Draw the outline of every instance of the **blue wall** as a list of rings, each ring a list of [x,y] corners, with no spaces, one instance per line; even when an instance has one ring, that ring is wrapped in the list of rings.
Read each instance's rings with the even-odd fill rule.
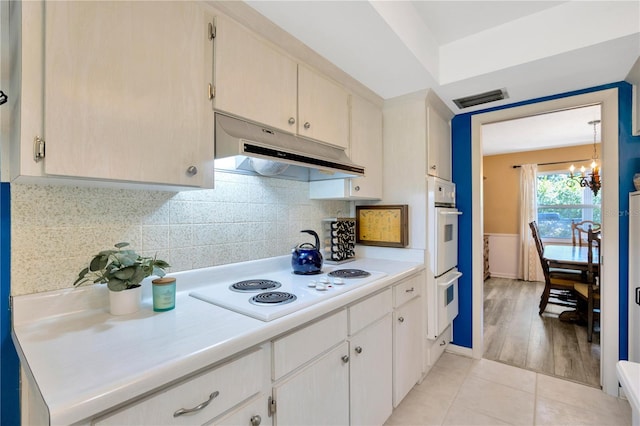
[[[614,88],[618,88],[619,128],[619,212],[613,212],[620,217],[619,251],[620,255],[619,264],[620,268],[619,279],[620,302],[619,319],[619,359],[627,359],[628,349],[628,224],[628,193],[634,190],[632,182],[633,174],[640,171],[640,137],[631,136],[632,114],[632,86],[624,81],[527,101],[490,109],[454,116],[452,124],[453,179],[457,186],[457,207],[464,213],[459,219],[459,268],[463,275],[459,282],[459,290],[460,312],[454,323],[454,344],[472,348],[472,325],[473,321],[472,298],[472,253],[471,238],[462,236],[472,235],[472,202],[471,119],[473,115],[530,104]]]
[[[0,183],[0,425],[20,425],[19,400],[19,361],[11,337],[11,319],[9,307],[10,280],[10,183]]]

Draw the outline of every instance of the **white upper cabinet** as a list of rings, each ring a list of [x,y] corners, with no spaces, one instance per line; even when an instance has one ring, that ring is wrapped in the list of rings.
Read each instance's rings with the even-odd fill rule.
[[[292,133],[296,132],[297,102],[297,66],[296,62],[244,27],[224,16],[216,16],[215,56],[215,89],[214,106],[218,110],[251,120],[275,128]]]
[[[216,19],[215,54],[215,92],[214,105],[217,110],[271,127],[346,149],[349,147],[349,95],[346,89],[308,67],[297,62],[278,48],[231,19],[219,15]]]
[[[382,147],[382,108],[357,96],[352,96],[351,121],[351,158],[355,163],[365,167],[365,177],[355,178],[350,179],[351,187],[351,195],[355,198],[378,200],[382,198],[383,162]]]
[[[211,81],[213,61],[212,43],[208,36],[208,25],[213,19],[201,3],[193,2],[45,2],[44,9],[44,137],[46,144],[44,171],[47,175],[143,183],[174,185],[184,187],[213,187],[213,114],[207,88]],[[38,22],[22,22],[27,29]]]
[[[303,65],[298,65],[298,134],[302,136],[336,145],[346,149],[349,149],[349,94],[343,87]]]
[[[383,176],[382,113],[382,108],[360,97],[351,95],[351,132],[350,157],[353,162],[365,168],[365,176],[356,178],[327,180],[310,182],[310,199],[329,199],[378,200],[382,199]]]
[[[448,181],[452,181],[451,131],[450,124],[453,114],[439,98],[430,90],[426,99],[427,129],[427,174],[441,178]]]

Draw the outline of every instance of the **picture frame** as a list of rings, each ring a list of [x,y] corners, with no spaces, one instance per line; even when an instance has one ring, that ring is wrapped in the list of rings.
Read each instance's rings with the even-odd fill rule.
[[[356,206],[356,242],[365,245],[403,248],[407,246],[409,241],[408,234],[408,205],[384,205]]]

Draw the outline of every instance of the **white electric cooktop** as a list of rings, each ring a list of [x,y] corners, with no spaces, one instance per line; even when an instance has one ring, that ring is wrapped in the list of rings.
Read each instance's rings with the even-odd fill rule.
[[[363,277],[353,277],[359,270],[335,266],[325,266],[321,274],[309,275],[297,275],[290,271],[270,271],[263,274],[252,274],[252,276],[238,277],[213,284],[191,292],[189,295],[200,300],[264,321],[269,321],[286,315],[375,281],[388,275],[382,272],[367,270],[368,275]],[[242,287],[248,287],[249,291],[239,291],[231,289],[232,284],[243,282]],[[271,303],[281,298],[285,299],[285,303]],[[346,277],[334,277],[330,272],[335,272]],[[259,300],[255,302],[251,299],[258,295]],[[260,303],[261,299],[268,303]]]

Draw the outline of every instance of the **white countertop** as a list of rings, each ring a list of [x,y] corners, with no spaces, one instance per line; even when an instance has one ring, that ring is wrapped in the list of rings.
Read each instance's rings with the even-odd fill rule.
[[[177,279],[176,309],[165,312],[153,312],[149,283],[144,284],[142,308],[138,313],[122,316],[113,316],[108,313],[108,298],[106,286],[100,285],[13,297],[13,338],[22,363],[26,365],[48,407],[51,424],[68,424],[84,420],[98,413],[266,341],[293,328],[347,305],[423,269],[422,263],[377,259],[358,259],[342,266],[386,272],[386,277],[272,321],[265,322],[218,307],[189,296],[189,292],[235,274],[241,279],[265,268],[290,268],[290,256],[274,258],[170,274]]]
[[[631,406],[633,415],[633,426],[637,425],[640,421],[640,363],[625,361],[618,361],[616,368],[617,370],[617,375],[626,396]]]

